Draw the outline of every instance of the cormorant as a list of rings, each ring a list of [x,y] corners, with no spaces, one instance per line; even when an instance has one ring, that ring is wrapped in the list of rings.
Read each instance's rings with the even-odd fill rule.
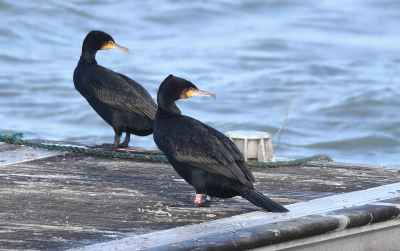
[[[215,94],[199,90],[195,85],[184,79],[169,75],[160,85],[157,97],[158,108],[155,120],[155,126],[153,136],[155,142],[159,148],[165,155],[173,167],[182,178],[195,188],[196,192],[195,203],[207,207],[211,205],[212,197],[229,198],[240,195],[255,205],[272,212],[287,212],[288,210],[255,190],[252,184],[255,180],[247,165],[243,156],[234,143],[222,133],[211,127],[193,118],[182,115],[180,109],[176,106],[175,101],[196,96],[207,96],[215,98]],[[202,193],[207,195],[205,202],[201,203]]]
[[[114,72],[97,64],[95,57],[98,50],[117,49],[129,53],[129,49],[117,45],[112,37],[108,34],[101,31],[90,31],[83,41],[82,54],[74,73],[73,79],[76,90],[85,98],[92,107],[115,131],[114,148],[123,147],[128,147],[130,139],[130,134],[141,136],[145,136],[149,135],[153,132],[155,115],[157,110],[157,106],[148,92],[139,84],[125,75]],[[120,144],[120,138],[123,132],[127,133],[124,142]]]

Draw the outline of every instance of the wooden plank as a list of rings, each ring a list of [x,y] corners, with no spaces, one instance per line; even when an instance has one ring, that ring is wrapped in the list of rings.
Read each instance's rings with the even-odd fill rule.
[[[228,232],[235,231],[278,222],[310,215],[326,214],[328,212],[344,208],[349,208],[367,204],[386,200],[392,198],[396,198],[400,196],[400,183],[396,183],[365,190],[331,196],[300,203],[293,204],[286,206],[291,212],[286,213],[278,213],[254,212],[199,224],[150,233],[131,237],[120,240],[97,244],[73,250],[134,250],[155,249],[159,246],[171,245],[171,247],[181,242],[199,239]]]
[[[389,166],[391,167],[381,165],[365,164],[352,163],[344,162],[311,162],[307,164],[311,166],[321,166],[330,167],[341,166],[345,166],[349,168],[375,168],[383,170],[385,169],[400,170],[400,166]]]
[[[194,189],[177,175],[173,168],[168,163],[141,161],[95,156],[73,153],[2,166],[0,170],[0,227],[2,231],[0,247],[11,249],[64,249],[130,237],[136,234],[141,234],[211,221],[252,212],[263,212],[257,207],[240,197],[229,199],[215,199],[211,208],[199,208],[192,205]],[[253,168],[252,171],[256,179],[255,188],[266,195],[284,205],[292,203],[305,202],[315,199],[400,182],[399,170],[385,168],[366,168],[361,166],[327,165],[318,162],[306,165],[276,168]],[[39,141],[43,143],[72,144],[75,142],[59,142]],[[8,146],[17,151],[18,146]],[[144,150],[133,148],[133,150],[139,152]]]

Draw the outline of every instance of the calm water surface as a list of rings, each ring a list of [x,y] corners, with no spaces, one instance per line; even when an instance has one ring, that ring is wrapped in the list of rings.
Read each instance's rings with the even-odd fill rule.
[[[289,103],[297,98],[276,152],[276,156],[301,157],[319,154],[327,154],[337,161],[342,161],[399,166],[400,156],[400,120],[399,116],[400,98],[399,88],[400,82],[400,2],[384,0],[358,1],[286,1],[278,0],[260,1],[182,1],[22,1],[0,0],[0,133],[24,132],[26,138],[34,138],[96,142],[113,142],[114,131],[93,110],[74,88],[72,75],[80,56],[83,39],[90,30],[97,29],[110,33],[117,43],[130,49],[130,55],[114,50],[97,52],[97,60],[99,64],[133,78],[144,86],[155,99],[159,83],[169,74],[188,79],[200,88],[215,93],[218,99],[196,98],[178,101],[178,105],[184,114],[194,117],[224,132],[232,130],[249,130],[266,131],[274,135],[283,123]],[[132,137],[131,146],[155,146],[152,136],[144,137]]]

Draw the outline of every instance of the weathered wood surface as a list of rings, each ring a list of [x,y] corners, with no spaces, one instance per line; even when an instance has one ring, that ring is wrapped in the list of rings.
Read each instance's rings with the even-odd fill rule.
[[[326,236],[333,232],[357,228],[358,234],[363,235],[363,244],[368,241],[372,246],[379,247],[378,243],[386,247],[382,249],[367,249],[371,250],[393,250],[398,248],[400,236],[394,235],[389,239],[370,239],[367,233],[368,229],[360,230],[365,226],[372,226],[376,229],[376,223],[386,222],[384,226],[379,226],[388,230],[400,232],[400,222],[398,218],[400,214],[400,182],[369,189],[334,195],[308,201],[286,205],[290,212],[273,214],[260,211],[238,215],[222,219],[149,233],[73,249],[75,251],[103,251],[114,250],[125,251],[140,250],[163,251],[193,250],[200,251],[234,251],[251,250],[268,246],[268,250],[288,250],[284,248],[276,248],[275,244],[282,244],[293,248],[289,250],[297,250],[298,245],[289,245],[291,241],[318,236],[318,242],[325,242]],[[349,251],[364,250],[353,244],[352,248],[344,248]],[[324,249],[334,251],[341,250],[334,246],[329,246]],[[324,250],[314,247],[315,242],[311,244],[315,250]],[[303,246],[303,250],[308,250]]]
[[[249,202],[238,197],[231,199],[215,199],[211,208],[198,208],[193,206],[194,189],[180,178],[169,164],[164,163],[137,161],[68,153],[67,154],[0,167],[0,248],[5,249],[60,250],[149,232],[208,221],[260,210]],[[400,182],[400,175],[397,169],[353,167],[331,165],[322,163],[291,167],[264,169],[252,169],[257,182],[255,188],[284,205],[342,193],[366,189],[392,183]]]

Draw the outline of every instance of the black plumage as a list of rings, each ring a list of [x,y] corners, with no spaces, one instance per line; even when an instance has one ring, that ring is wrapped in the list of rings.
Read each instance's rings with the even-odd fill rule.
[[[175,103],[176,100],[188,98],[192,96],[208,96],[216,98],[214,94],[200,90],[189,81],[171,75],[164,80],[160,86],[157,97],[158,108],[155,121],[155,126],[153,135],[155,142],[159,148],[165,155],[178,174],[196,189],[196,194],[205,194],[211,197],[202,204],[210,207],[212,197],[229,198],[239,195],[256,205],[272,212],[286,212],[288,210],[260,193],[254,190],[253,183],[255,180],[246,163],[243,156],[234,143],[222,133],[211,127],[199,121],[187,116],[181,115],[181,112]]]
[[[95,57],[98,50],[111,49],[116,49],[129,53],[128,49],[117,45],[111,36],[101,31],[91,31],[84,40],[82,48],[82,54],[75,70],[73,78],[75,87],[80,94],[85,98],[92,107],[115,131],[114,148],[123,147],[128,147],[130,139],[130,134],[141,136],[145,136],[149,135],[153,132],[155,115],[157,110],[157,106],[148,92],[139,84],[125,75],[114,72],[97,64]],[[126,137],[123,143],[119,144],[121,135],[124,131],[126,133]]]

